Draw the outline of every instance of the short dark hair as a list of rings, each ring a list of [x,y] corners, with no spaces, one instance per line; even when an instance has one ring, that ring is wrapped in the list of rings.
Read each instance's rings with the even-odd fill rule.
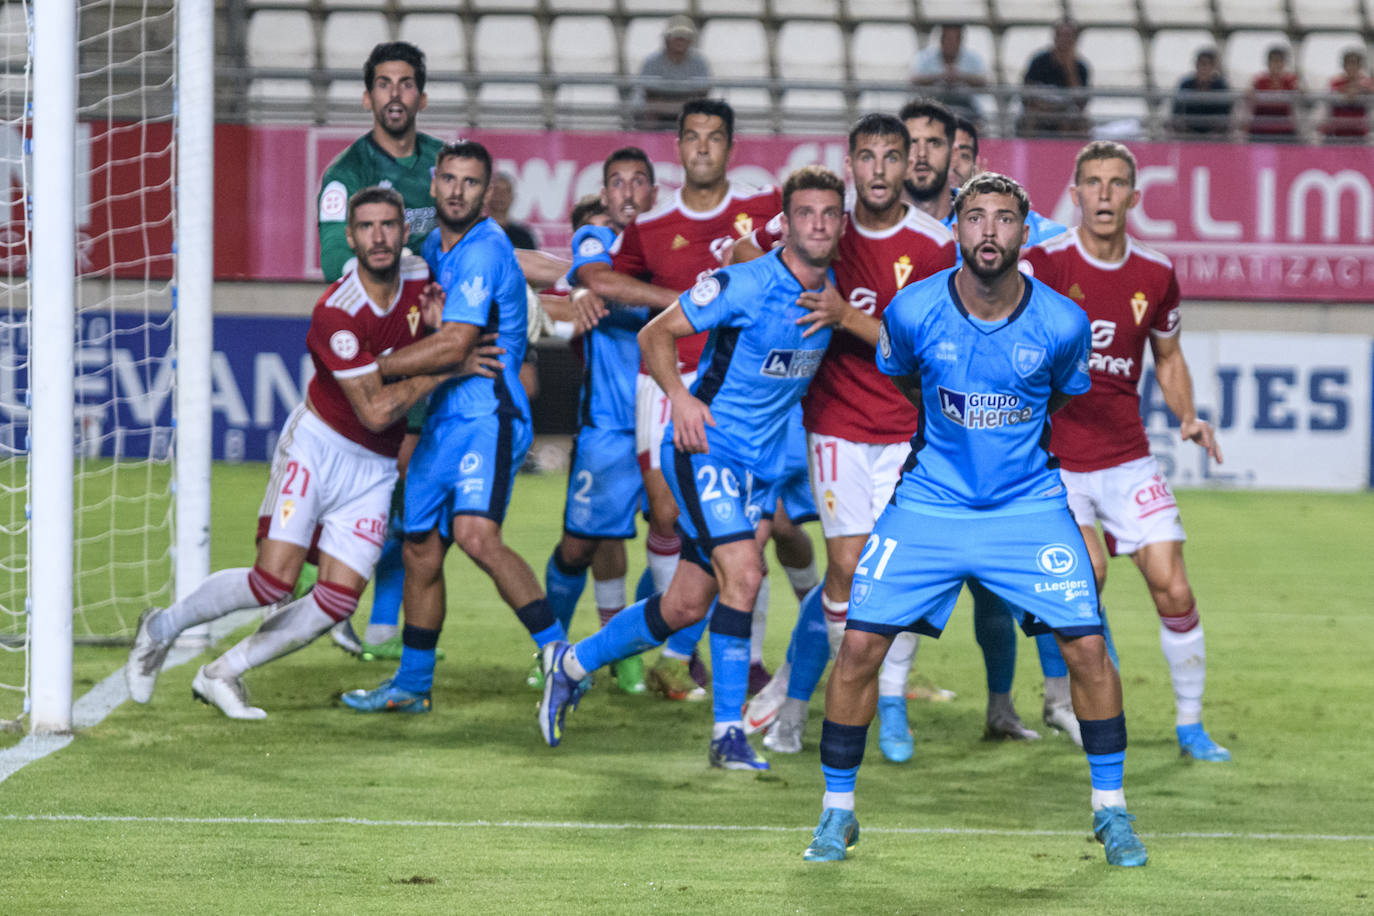
[[[845,196],[845,186],[836,174],[823,166],[812,164],[797,169],[788,175],[782,186],[783,213],[789,213],[792,195],[796,192],[807,190],[817,190],[832,191],[838,195],[842,204]]]
[[[1129,167],[1131,186],[1135,185],[1137,170],[1137,163],[1135,157],[1127,147],[1119,142],[1107,140],[1095,140],[1083,147],[1076,156],[1074,170],[1074,185],[1079,182],[1081,167],[1085,162],[1098,160],[1119,159],[1126,163]]]
[[[1200,63],[1205,59],[1209,59],[1215,64],[1219,59],[1219,54],[1215,47],[1206,46],[1198,50],[1195,55],[1195,64]]]
[[[477,160],[484,165],[486,182],[490,182],[492,175],[492,159],[489,152],[481,143],[471,140],[460,140],[444,144],[440,149],[436,158],[436,167],[440,165],[448,158],[464,158]]]
[[[643,164],[647,172],[648,177],[651,184],[655,183],[655,175],[654,168],[646,152],[637,146],[627,146],[615,150],[606,157],[603,166],[603,186],[608,179],[611,166],[616,163],[633,161]]]
[[[957,218],[962,213],[967,201],[976,195],[985,194],[1003,194],[1012,196],[1017,200],[1019,213],[1024,221],[1030,210],[1029,197],[1023,187],[1012,178],[996,172],[983,172],[969,179],[960,190],[955,198],[954,209]]]
[[[1266,60],[1276,55],[1282,56],[1286,60],[1289,56],[1289,49],[1285,46],[1276,44],[1269,47],[1266,52]]]
[[[686,101],[683,105],[679,116],[677,133],[680,138],[684,129],[686,117],[695,114],[719,117],[722,121],[725,129],[728,144],[733,144],[734,124],[734,111],[730,104],[723,99],[715,98],[699,98]]]
[[[405,220],[405,208],[404,201],[400,193],[393,188],[386,188],[379,186],[370,186],[359,190],[350,197],[348,203],[346,225],[352,226],[356,210],[365,205],[380,203],[389,204],[395,207],[402,222]]]
[[[962,116],[956,116],[955,129],[964,131],[971,137],[973,152],[976,158],[979,150],[979,135],[977,125],[971,120]]]
[[[1342,65],[1353,57],[1363,63],[1366,58],[1365,52],[1361,49],[1357,47],[1350,47],[1343,51],[1341,57]]]
[[[570,214],[570,221],[574,232],[591,219],[606,212],[605,206],[599,194],[594,193],[583,196],[574,205]]]
[[[942,103],[935,99],[928,97],[917,97],[905,104],[900,111],[898,117],[904,122],[916,118],[925,118],[944,125],[947,140],[952,142],[956,124],[954,114]]]
[[[409,64],[413,69],[417,89],[423,93],[426,81],[426,72],[425,55],[419,48],[409,42],[394,41],[380,43],[374,46],[364,65],[363,72],[365,87],[369,92],[373,87],[377,66],[385,62],[398,61]]]
[[[910,149],[910,135],[902,120],[887,114],[871,113],[863,116],[851,127],[848,138],[849,150],[851,154],[856,150],[858,138],[862,136],[884,137],[894,136],[900,139],[904,152]]]

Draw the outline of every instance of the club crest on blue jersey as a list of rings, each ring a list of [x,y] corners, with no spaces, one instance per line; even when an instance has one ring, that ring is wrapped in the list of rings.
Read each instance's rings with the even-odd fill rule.
[[[825,351],[812,349],[805,350],[771,349],[760,365],[760,374],[775,378],[810,378],[816,373]]]
[[[734,517],[735,507],[732,501],[722,499],[712,502],[712,511],[718,520],[722,522],[727,522]]]
[[[1069,546],[1059,543],[1045,545],[1037,552],[1037,563],[1042,570],[1048,574],[1063,577],[1070,575],[1074,570],[1077,564],[1076,554]]]
[[[458,288],[472,308],[484,308],[490,301],[492,294],[491,289],[487,286],[483,277],[479,273],[470,280],[461,281]]]
[[[1012,356],[1014,368],[1021,378],[1030,378],[1041,366],[1045,361],[1046,352],[1044,348],[1018,342],[1014,345]]]
[[[469,452],[464,455],[460,461],[459,468],[460,473],[467,475],[475,473],[481,465],[481,456],[475,452]]]
[[[850,599],[850,606],[854,607],[863,603],[869,595],[871,590],[871,583],[864,581],[855,581],[852,585]]]
[[[967,393],[937,385],[937,391],[942,415],[961,426],[970,429],[992,429],[1027,422],[1033,417],[1032,407],[1022,405],[1021,398],[1013,394],[984,393],[978,392]]]

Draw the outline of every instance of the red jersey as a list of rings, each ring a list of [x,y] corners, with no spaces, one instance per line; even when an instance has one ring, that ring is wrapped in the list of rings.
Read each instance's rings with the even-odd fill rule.
[[[1090,391],[1074,398],[1053,416],[1050,451],[1060,458],[1062,468],[1076,472],[1100,470],[1149,455],[1148,442],[1140,415],[1138,385],[1148,336],[1171,337],[1179,332],[1179,287],[1170,259],[1128,237],[1125,258],[1118,262],[1105,262],[1088,255],[1081,246],[1077,229],[1072,229],[1023,252],[1022,268],[1081,306],[1091,322]]]
[[[1331,80],[1330,89],[1332,94],[1343,94],[1353,88],[1358,90],[1365,98],[1344,98],[1340,101],[1331,103],[1328,119],[1321,130],[1328,136],[1355,138],[1364,137],[1369,129],[1368,100],[1374,97],[1374,81],[1363,75],[1353,78],[1343,74]]]
[[[613,269],[655,285],[678,291],[688,290],[702,277],[720,266],[719,254],[726,244],[747,235],[781,210],[781,191],[776,188],[750,189],[731,183],[722,202],[710,212],[697,212],[684,207],[680,189],[668,203],[638,216],[617,239],[611,248]],[[678,369],[683,374],[695,371],[708,333],[703,333],[677,339]]]
[[[877,368],[875,348],[852,334],[835,332],[818,370],[803,399],[803,424],[808,431],[862,443],[887,444],[907,441],[918,427],[919,412]],[[853,307],[878,317],[900,289],[956,264],[956,247],[951,232],[936,219],[910,205],[903,220],[883,231],[862,228],[847,210],[836,257],[832,264],[839,292]],[[754,243],[766,251],[782,240],[780,214],[755,234]]]
[[[306,340],[316,371],[308,387],[308,400],[320,417],[336,432],[382,455],[395,458],[406,429],[404,418],[378,434],[369,430],[360,422],[337,379],[350,378],[377,371],[376,356],[404,346],[428,334],[419,307],[419,295],[429,281],[429,270],[422,259],[405,254],[401,266],[401,282],[396,297],[386,310],[379,309],[369,298],[354,269],[328,288],[314,308]]]
[[[1297,133],[1292,102],[1285,99],[1272,97],[1265,99],[1258,99],[1253,103],[1249,131],[1251,135],[1268,136],[1289,136]],[[1275,78],[1266,72],[1258,75],[1252,80],[1252,89],[1261,95],[1272,95],[1276,93],[1297,93],[1299,88],[1297,75],[1287,72]]]

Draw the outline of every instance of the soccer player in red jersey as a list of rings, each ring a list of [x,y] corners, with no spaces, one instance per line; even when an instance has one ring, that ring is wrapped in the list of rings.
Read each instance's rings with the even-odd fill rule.
[[[726,173],[733,147],[734,110],[721,99],[697,99],[684,104],[679,118],[678,149],[684,173],[682,188],[630,223],[611,249],[612,265],[588,265],[579,271],[579,280],[604,300],[662,310],[675,304],[678,295],[721,265],[720,255],[734,242],[781,210],[781,193],[776,187],[753,189],[730,182]],[[670,417],[667,398],[642,367],[636,390],[636,447],[650,504],[648,563],[655,592],[665,590],[676,567],[681,546],[674,527],[678,510],[659,465],[663,430]],[[687,673],[687,659],[701,631],[688,629],[666,644],[663,655],[647,674],[645,683],[662,694],[678,699],[700,694]],[[706,334],[678,339],[678,367],[686,384],[693,382]],[[807,567],[812,562],[809,554],[784,566]]]
[[[134,701],[148,703],[159,671],[177,635],[191,626],[216,619],[238,609],[270,606],[289,596],[315,537],[320,551],[318,581],[311,592],[273,612],[259,630],[198,671],[191,686],[196,696],[235,719],[262,719],[267,713],[250,705],[240,677],[244,672],[297,649],[351,615],[381,553],[407,410],[454,373],[420,375],[395,381],[383,381],[375,356],[420,340],[438,321],[443,298],[423,261],[402,254],[405,241],[404,203],[396,190],[373,187],[356,192],[348,202],[347,239],[357,255],[357,267],[330,286],[314,308],[306,341],[316,369],[304,402],[291,413],[280,435],[259,517],[259,542],[255,566],[215,572],[188,596],[165,609],[150,609],[141,617],[125,674]]]
[[[1094,141],[1078,153],[1071,196],[1080,209],[1080,225],[1025,252],[1022,268],[1081,305],[1092,327],[1091,388],[1054,417],[1050,451],[1059,458],[1070,507],[1087,541],[1099,592],[1105,579],[1107,553],[1131,556],[1144,577],[1161,621],[1161,645],[1171,673],[1177,708],[1176,731],[1182,754],[1199,760],[1227,761],[1230,752],[1216,744],[1202,727],[1202,699],[1205,680],[1205,644],[1195,599],[1184,566],[1182,547],[1185,536],[1173,494],[1150,451],[1139,410],[1138,386],[1146,342],[1152,349],[1157,380],[1168,406],[1178,419],[1181,439],[1195,442],[1220,464],[1222,457],[1211,424],[1198,416],[1190,373],[1179,343],[1179,286],[1170,259],[1134,241],[1126,232],[1127,212],[1139,202],[1134,154],[1118,142]],[[1105,551],[1095,528],[1100,520],[1106,543]]]

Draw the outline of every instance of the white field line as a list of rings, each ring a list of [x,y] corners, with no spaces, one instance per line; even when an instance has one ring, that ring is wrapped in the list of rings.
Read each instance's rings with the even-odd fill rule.
[[[813,830],[811,826],[639,823],[611,823],[560,821],[476,820],[452,821],[382,820],[359,818],[309,818],[242,816],[205,817],[84,815],[80,814],[2,814],[0,822],[115,823],[191,825],[300,826],[313,827],[334,825],[370,828],[473,829],[506,829],[540,831],[567,830],[602,831],[674,831],[762,833],[793,833]],[[1309,842],[1374,842],[1374,835],[1311,834],[1216,832],[1180,832],[1176,833],[1140,833],[1144,837],[1163,839],[1194,839]],[[1076,837],[1085,835],[1088,830],[1056,830],[969,828],[864,827],[864,833],[896,835],[1027,837]]]

